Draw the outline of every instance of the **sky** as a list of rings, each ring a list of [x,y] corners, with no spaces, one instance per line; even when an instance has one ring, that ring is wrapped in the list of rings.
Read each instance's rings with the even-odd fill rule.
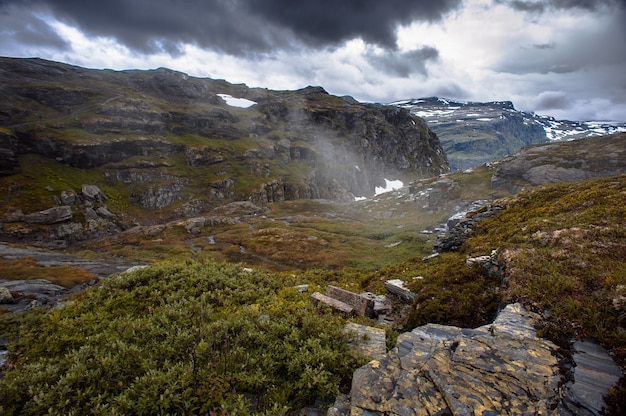
[[[292,90],[312,85],[324,87],[330,94],[351,96],[360,101],[385,103],[407,99],[435,96],[464,101],[512,101],[517,109],[569,120],[609,120],[626,122],[626,0],[213,0],[0,0],[0,55],[12,57],[38,57],[89,68],[132,69],[168,68],[192,75],[278,90]]]

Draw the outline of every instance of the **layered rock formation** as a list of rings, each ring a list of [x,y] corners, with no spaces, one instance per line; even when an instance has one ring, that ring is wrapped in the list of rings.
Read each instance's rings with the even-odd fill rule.
[[[575,352],[573,366],[552,342],[537,337],[533,326],[538,316],[527,311],[518,303],[506,307],[492,324],[474,329],[467,329],[429,324],[399,336],[396,347],[383,357],[374,360],[355,372],[349,401],[341,400],[329,411],[329,415],[471,415],[533,414],[598,415],[602,406],[601,397],[608,392],[609,387],[617,382],[621,374],[606,352],[596,346],[579,344]],[[593,391],[589,396],[584,391]]]

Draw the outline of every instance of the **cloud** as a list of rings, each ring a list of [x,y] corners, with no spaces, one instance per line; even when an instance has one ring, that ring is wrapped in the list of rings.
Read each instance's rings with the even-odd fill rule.
[[[542,13],[548,10],[558,10],[577,9],[589,11],[597,11],[602,8],[607,6],[611,8],[618,6],[624,6],[624,0],[496,0],[497,3],[506,5],[520,11],[527,12],[535,12]]]
[[[7,50],[17,49],[25,45],[30,47],[45,48],[50,48],[60,50],[65,50],[70,48],[68,42],[58,35],[54,29],[50,26],[40,14],[21,8],[5,5],[0,1],[0,49]]]
[[[295,6],[293,0],[249,0],[249,8],[278,26],[289,28],[309,45],[320,46],[338,44],[351,39],[359,38],[369,43],[395,49],[396,43],[395,31],[398,25],[411,23],[413,21],[436,21],[441,19],[444,15],[460,6],[461,0],[432,0],[422,1],[400,0],[340,0],[299,1]]]
[[[58,21],[77,27],[84,33],[89,35],[115,38],[129,49],[144,53],[166,52],[174,55],[181,52],[184,44],[190,44],[235,55],[258,54],[270,53],[275,50],[305,45],[316,48],[335,47],[349,40],[359,38],[368,43],[395,49],[395,33],[397,26],[415,21],[435,21],[461,5],[461,0],[431,0],[418,2],[409,0],[340,0],[293,1],[289,0],[196,0],[181,2],[166,0],[54,0],[2,0],[0,8],[4,9],[10,6],[29,8],[46,8]]]
[[[412,74],[418,73],[423,75],[427,75],[426,64],[430,61],[436,61],[439,56],[438,50],[429,46],[425,46],[419,49],[403,52],[396,52],[388,50],[384,50],[378,53],[369,54],[368,59],[371,65],[379,69],[392,75],[407,78]]]
[[[570,107],[571,103],[567,96],[566,92],[560,91],[547,91],[541,93],[537,98],[535,105],[537,110],[544,110],[565,109]]]
[[[275,89],[296,89],[311,85],[321,85],[332,94],[352,96],[361,101],[389,102],[401,99],[435,96],[472,101],[512,100],[518,108],[528,111],[547,111],[563,118],[608,118],[626,121],[626,0],[425,0],[131,0],[0,0],[0,54],[11,56],[35,56],[91,68],[138,69],[166,67],[200,77],[222,78],[231,82]]]

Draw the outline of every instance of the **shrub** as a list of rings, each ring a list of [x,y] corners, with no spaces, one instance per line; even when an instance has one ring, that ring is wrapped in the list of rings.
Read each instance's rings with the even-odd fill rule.
[[[306,295],[284,288],[285,282],[273,275],[258,272],[246,273],[236,266],[211,263],[188,262],[160,264],[105,280],[101,288],[90,289],[72,304],[43,314],[30,315],[22,322],[17,343],[12,346],[13,367],[0,382],[0,400],[3,414],[139,414],[220,414],[224,411],[248,412],[243,393],[259,397],[259,411],[298,408],[312,402],[318,397],[333,397],[347,381],[358,364],[357,359],[350,356],[341,340],[342,319],[312,307]]]

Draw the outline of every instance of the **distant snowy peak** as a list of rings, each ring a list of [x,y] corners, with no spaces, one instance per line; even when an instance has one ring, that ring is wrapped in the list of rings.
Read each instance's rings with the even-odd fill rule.
[[[546,139],[550,141],[573,140],[582,138],[626,132],[626,122],[571,121],[565,120],[558,120],[549,116],[542,116],[517,110],[511,101],[477,102],[467,102],[435,97],[412,99],[393,102],[388,105],[409,109],[411,113],[426,120],[433,127],[440,125],[452,125],[457,124],[467,127],[484,123],[495,123],[512,118],[523,118],[523,123],[529,126],[534,124],[541,127],[545,131]]]

